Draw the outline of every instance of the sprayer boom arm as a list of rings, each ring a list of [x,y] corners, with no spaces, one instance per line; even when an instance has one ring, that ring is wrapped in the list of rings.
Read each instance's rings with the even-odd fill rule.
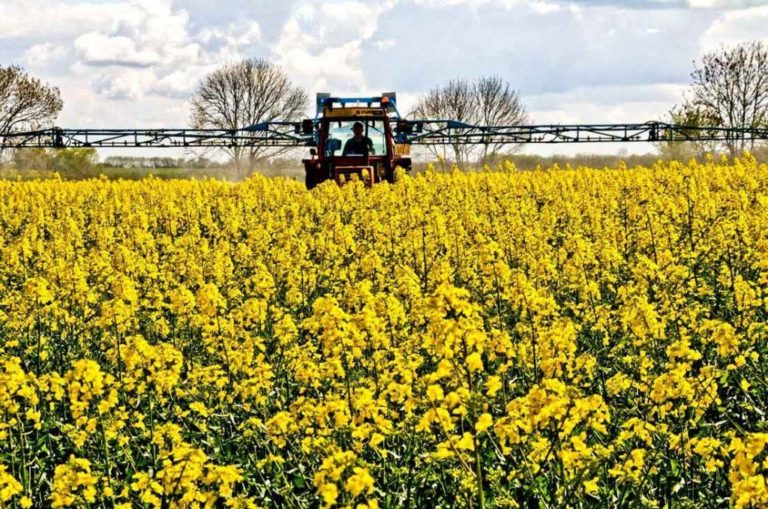
[[[639,124],[584,124],[562,125],[484,126],[475,126],[452,120],[416,120],[392,119],[395,142],[417,145],[454,145],[477,144],[505,145],[539,143],[651,142],[708,141],[751,141],[768,140],[768,128],[737,128],[685,126],[654,122]],[[237,130],[205,129],[71,129],[54,128],[28,132],[0,133],[0,148],[55,148],[78,147],[113,148],[160,148],[165,147],[188,148],[211,147],[227,148],[238,147],[291,147],[314,146],[317,138],[299,122],[268,122]],[[316,124],[310,124],[310,129],[317,129]]]
[[[492,126],[475,126],[455,121],[428,120],[430,121],[408,121],[408,125],[401,126],[401,131],[406,130],[411,132],[405,135],[410,143],[421,145],[488,144],[496,145],[538,143],[584,143],[607,142],[651,142],[764,140],[768,139],[768,128],[738,128],[681,126],[657,122],[649,122],[641,124],[584,124],[562,125]]]
[[[209,129],[70,129],[54,128],[36,131],[0,134],[0,144],[4,148],[61,148],[74,147],[115,148],[212,147],[226,148],[237,147],[293,147],[311,144],[311,138],[301,135],[296,124],[287,122],[258,124],[249,128],[233,130]]]

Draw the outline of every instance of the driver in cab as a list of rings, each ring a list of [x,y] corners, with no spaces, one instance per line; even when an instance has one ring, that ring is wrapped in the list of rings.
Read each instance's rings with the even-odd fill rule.
[[[373,144],[371,139],[364,135],[364,125],[360,122],[355,122],[352,128],[353,133],[353,137],[347,140],[344,146],[342,156],[364,156],[375,153],[374,152]]]

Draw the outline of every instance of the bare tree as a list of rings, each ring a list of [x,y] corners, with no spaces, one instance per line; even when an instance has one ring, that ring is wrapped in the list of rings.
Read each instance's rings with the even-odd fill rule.
[[[286,120],[293,121],[305,115],[308,102],[307,92],[292,83],[284,71],[278,66],[262,59],[247,59],[240,62],[225,65],[209,74],[203,79],[191,101],[191,125],[196,128],[238,129],[263,122]],[[281,154],[290,149],[283,148],[250,147],[237,147],[227,150],[234,163],[239,176],[253,169],[255,163],[260,159]]]
[[[481,125],[496,126],[505,126],[522,125],[528,121],[528,116],[517,91],[512,89],[510,85],[498,77],[485,77],[479,79],[475,84],[475,92],[478,98],[478,104],[481,116],[480,121]],[[487,160],[488,156],[500,153],[505,147],[501,144],[483,145],[483,160]]]
[[[31,76],[18,66],[0,67],[0,133],[4,133],[37,130],[51,125],[63,107],[59,89],[44,83],[38,79]],[[0,146],[0,159],[7,145],[4,138]]]
[[[700,63],[694,62],[695,68],[691,76],[694,81],[689,92],[690,98],[682,108],[689,112],[699,110],[700,114],[709,121],[724,127],[765,127],[768,123],[768,45],[759,41],[754,41],[723,49],[704,55]],[[726,142],[726,146],[733,156],[746,148],[746,141],[735,137]],[[754,148],[754,143],[749,147]]]
[[[524,124],[528,119],[527,113],[518,93],[505,81],[499,77],[482,77],[472,82],[461,79],[449,81],[446,85],[434,88],[420,98],[411,114],[414,118],[455,120],[472,125],[497,126],[510,126]],[[485,163],[497,155],[515,150],[518,146],[498,144],[474,145],[452,144],[453,160],[462,167],[474,161]],[[430,148],[434,155],[446,156],[445,147]]]
[[[471,84],[465,80],[451,80],[445,86],[432,88],[425,96],[421,97],[410,115],[420,119],[444,120],[449,119],[467,123],[472,123],[477,112],[477,99],[473,92]],[[452,148],[455,160],[460,166],[464,164],[468,158],[470,150],[465,146],[453,143]],[[434,156],[448,159],[445,145],[428,146]]]

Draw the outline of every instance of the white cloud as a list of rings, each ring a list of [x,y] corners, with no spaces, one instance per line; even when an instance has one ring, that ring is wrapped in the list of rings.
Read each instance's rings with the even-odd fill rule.
[[[148,67],[155,64],[159,64],[161,60],[160,56],[154,49],[148,48],[139,49],[135,40],[125,36],[112,36],[99,32],[90,32],[80,36],[73,42],[79,57],[85,65],[98,66]]]
[[[289,74],[310,88],[317,90],[339,90],[358,91],[367,88],[367,81],[360,64],[362,42],[371,40],[376,33],[379,17],[395,7],[397,0],[369,3],[361,1],[344,0],[333,2],[305,2],[297,7],[284,25],[278,40],[272,47],[272,53]]]
[[[99,74],[92,82],[93,89],[99,95],[109,99],[134,101],[143,98],[146,90],[152,86],[156,78],[154,72],[148,69],[138,69],[129,71],[123,70],[115,73],[105,74]]]
[[[383,50],[381,51],[391,48],[395,46],[397,42],[395,39],[380,39],[382,40],[377,40],[373,43],[377,50]]]
[[[214,23],[192,23],[187,12],[177,5],[192,5],[192,1],[160,0],[69,0],[65,2],[45,0],[0,0],[0,53],[4,52],[8,61],[19,61],[40,77],[61,89],[65,105],[57,123],[62,126],[83,127],[142,127],[185,126],[188,121],[187,99],[204,75],[223,63],[251,56],[263,36],[258,20],[241,16],[235,11]]]
[[[225,59],[229,56],[234,57],[240,55],[242,51],[261,41],[262,35],[261,28],[258,22],[250,20],[242,22],[234,22],[229,24],[225,27],[216,26],[203,28],[196,37],[202,44],[209,48],[215,48],[217,52],[214,57],[219,60]],[[210,60],[214,55],[213,51],[209,51],[204,56]]]
[[[745,41],[756,40],[762,40],[768,42],[768,5],[724,12],[700,37],[702,51],[707,52],[717,49],[722,46],[731,46]]]
[[[552,13],[557,12],[561,9],[561,5],[557,3],[553,2],[539,1],[531,3],[530,7],[536,12],[540,14],[544,15]]]
[[[132,9],[110,26],[83,34],[76,39],[74,44],[79,57],[86,65],[101,66],[108,65],[132,67],[146,67],[154,65],[171,66],[196,63],[200,50],[199,45],[191,40],[188,30],[188,15],[183,11],[172,11],[170,0],[131,0]]]
[[[47,42],[34,45],[24,53],[23,58],[24,62],[29,66],[33,68],[44,68],[50,66],[59,64],[65,60],[68,55],[67,47],[57,44]]]
[[[763,5],[767,2],[764,0],[687,0],[687,4],[690,8],[697,9],[716,9],[720,10],[741,9]]]
[[[109,25],[129,15],[134,8],[126,3],[108,3],[92,1],[82,1],[73,3],[55,2],[48,0],[1,0],[0,5],[0,39],[43,37],[49,40],[68,37]]]
[[[148,87],[149,92],[155,95],[182,100],[188,98],[193,92],[199,81],[204,75],[213,70],[215,66],[196,66],[189,69],[183,69],[177,70],[149,84]]]
[[[195,31],[191,26],[187,12],[173,8],[172,0],[129,0],[124,4],[130,7],[110,22],[94,30],[82,34],[73,41],[78,63],[72,69],[83,76],[91,74],[93,90],[102,96],[113,99],[134,100],[150,94],[180,99],[189,95],[203,76],[218,64],[243,58],[248,50],[261,39],[260,24],[254,20],[235,20],[223,26],[207,26]]]
[[[544,15],[559,11],[563,5],[569,3],[561,0],[463,0],[412,0],[414,4],[435,7],[447,7],[466,6],[475,9],[494,6],[500,6],[507,9],[524,8],[529,8],[536,13]]]

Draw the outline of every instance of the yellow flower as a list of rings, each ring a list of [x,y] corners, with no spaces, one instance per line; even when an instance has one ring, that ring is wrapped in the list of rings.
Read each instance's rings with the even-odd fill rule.
[[[501,377],[497,375],[489,376],[486,382],[487,395],[490,397],[494,397],[503,386],[501,381]]]
[[[472,451],[475,449],[474,444],[474,440],[473,436],[469,433],[465,432],[459,440],[457,441],[456,446],[457,449],[462,450]]]
[[[483,364],[481,356],[477,351],[467,356],[466,361],[467,366],[470,372],[479,371],[483,369]]]
[[[431,401],[438,402],[444,400],[444,395],[442,387],[435,384],[431,384],[427,389],[427,396]]]
[[[747,380],[743,379],[741,379],[740,384],[739,383],[741,389],[745,392],[749,392],[751,385]]]
[[[12,497],[22,492],[23,486],[11,475],[7,471],[7,467],[4,465],[0,465],[0,501],[5,502],[10,501]]]
[[[345,481],[344,489],[354,497],[358,496],[362,493],[371,494],[374,489],[374,480],[366,469],[359,467],[353,467],[353,474]]]
[[[338,498],[338,490],[335,484],[331,483],[326,483],[321,486],[318,490],[320,495],[323,500],[325,507],[330,507],[335,504]]]
[[[372,448],[377,449],[380,444],[385,440],[385,436],[379,433],[373,433],[370,439],[369,444]]]
[[[189,406],[190,409],[204,418],[209,416],[209,411],[205,405],[201,402],[192,402]]]
[[[598,478],[592,478],[594,479],[584,480],[583,483],[584,489],[586,493],[591,494],[596,493],[599,489],[598,482]]]
[[[487,413],[483,413],[479,418],[476,424],[475,423],[475,428],[478,433],[482,433],[492,426],[493,422],[492,416]]]
[[[95,502],[97,493],[96,486],[99,478],[91,473],[91,462],[87,459],[70,456],[68,462],[57,466],[54,475],[51,496],[51,506],[55,508],[72,506]]]

